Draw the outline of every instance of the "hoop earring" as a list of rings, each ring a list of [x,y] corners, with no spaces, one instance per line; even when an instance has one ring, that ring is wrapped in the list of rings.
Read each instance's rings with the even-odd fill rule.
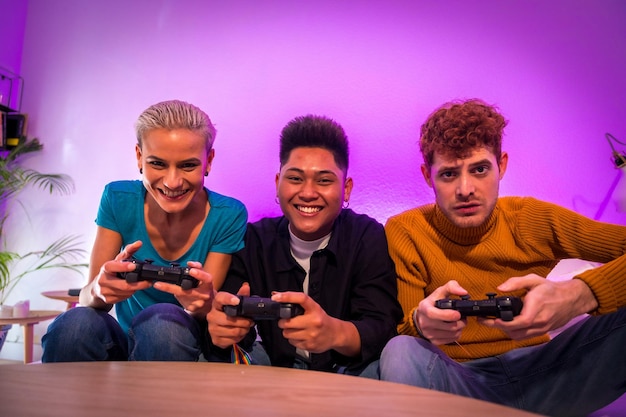
[[[207,172],[205,172],[204,176],[207,177],[208,177],[209,173]]]
[[[349,200],[347,200],[342,204],[342,208],[346,209],[347,208],[349,207]]]
[[[143,170],[141,167],[139,170],[140,174],[143,174]]]
[[[275,203],[279,205],[280,203],[279,198],[278,200],[278,196],[276,196],[275,199]]]

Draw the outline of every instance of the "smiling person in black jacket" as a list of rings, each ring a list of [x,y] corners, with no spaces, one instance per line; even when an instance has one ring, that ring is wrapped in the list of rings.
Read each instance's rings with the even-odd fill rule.
[[[387,341],[396,334],[396,326],[401,317],[394,266],[388,254],[386,237],[382,225],[366,215],[357,214],[347,207],[353,185],[352,179],[348,175],[348,140],[341,125],[326,117],[310,115],[296,118],[286,125],[280,136],[280,171],[276,176],[277,200],[284,215],[248,224],[245,240],[245,248],[235,254],[222,291],[217,294],[212,310],[207,316],[212,343],[226,351],[242,352],[254,364],[269,365],[335,372],[378,378],[378,358]],[[255,322],[248,318],[225,315],[223,305],[236,305],[240,300],[232,294],[271,297],[275,302],[300,304],[305,314],[288,319],[256,321],[260,338],[253,342]]]

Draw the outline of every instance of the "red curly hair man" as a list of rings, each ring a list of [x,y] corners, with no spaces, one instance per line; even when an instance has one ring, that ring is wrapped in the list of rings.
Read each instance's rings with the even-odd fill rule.
[[[398,327],[400,335],[392,339],[383,350],[380,363],[381,379],[404,383],[486,400],[543,414],[561,416],[586,415],[616,399],[626,391],[626,364],[623,351],[626,338],[626,227],[597,222],[559,206],[528,197],[499,197],[499,184],[506,171],[509,155],[501,150],[505,119],[494,107],[475,99],[446,104],[432,113],[421,128],[420,148],[425,162],[421,168],[427,184],[434,190],[435,202],[391,217],[385,226],[391,256],[395,263],[398,282],[398,296],[405,315]],[[455,300],[468,295],[472,301],[485,299],[488,292],[523,299],[522,311],[514,317],[477,317],[439,306],[438,300]],[[577,274],[571,281],[550,282],[545,277],[561,259],[576,258],[601,263],[600,267]],[[562,326],[583,313],[592,314],[551,340],[546,332]]]

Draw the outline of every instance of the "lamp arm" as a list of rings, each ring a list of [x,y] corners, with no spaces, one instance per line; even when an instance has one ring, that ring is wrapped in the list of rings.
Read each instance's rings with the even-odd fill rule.
[[[605,136],[611,148],[612,152],[612,160],[616,168],[621,168],[626,166],[626,154],[618,152],[614,147],[613,142],[620,143],[618,144],[626,145],[626,143],[622,142],[609,133],[606,133]]]

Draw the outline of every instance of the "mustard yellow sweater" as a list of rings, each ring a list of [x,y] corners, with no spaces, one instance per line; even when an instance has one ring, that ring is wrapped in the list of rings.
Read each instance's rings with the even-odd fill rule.
[[[418,336],[412,316],[419,302],[437,288],[454,279],[469,292],[472,299],[485,299],[488,292],[497,292],[496,287],[510,277],[527,275],[532,273],[545,277],[560,259],[576,258],[602,263],[600,267],[582,273],[576,276],[588,284],[599,302],[599,307],[593,314],[611,313],[626,305],[626,227],[593,221],[581,215],[553,204],[526,197],[501,197],[488,221],[479,227],[464,229],[458,228],[451,224],[433,203],[391,217],[385,225],[391,257],[395,263],[398,280],[398,297],[404,312],[404,318],[398,326],[399,334]],[[474,317],[470,317],[458,344],[440,346],[453,360],[462,361],[500,354],[515,348],[543,343],[549,339],[547,335],[521,341],[512,341],[501,331],[478,325]]]

